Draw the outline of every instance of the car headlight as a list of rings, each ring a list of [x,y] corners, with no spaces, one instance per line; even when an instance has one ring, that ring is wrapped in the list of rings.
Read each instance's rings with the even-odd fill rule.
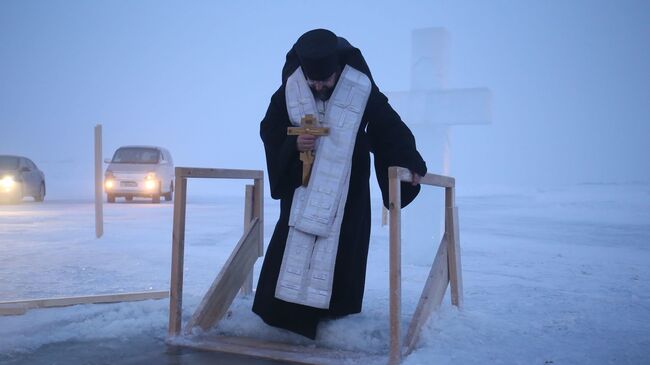
[[[105,182],[105,186],[107,190],[109,190],[113,188],[115,184],[113,179],[107,179]]]
[[[146,180],[145,183],[145,188],[149,190],[152,190],[156,188],[158,184],[159,183],[155,180]]]
[[[145,177],[145,188],[148,190],[152,190],[157,188],[158,184],[157,178],[155,173],[153,172],[149,172]]]
[[[15,177],[10,175],[6,176],[4,176],[0,181],[0,186],[4,191],[8,191],[13,190],[16,184]]]

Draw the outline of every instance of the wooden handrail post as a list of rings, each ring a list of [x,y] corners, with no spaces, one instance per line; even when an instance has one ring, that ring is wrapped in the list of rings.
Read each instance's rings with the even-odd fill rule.
[[[245,185],[245,198],[244,221],[244,232],[247,232],[250,226],[251,222],[253,218],[254,200],[253,196],[254,192],[254,185]],[[241,289],[240,294],[244,295],[248,295],[252,294],[253,275],[253,271],[251,271],[246,279],[244,284]]]
[[[390,220],[389,233],[390,249],[389,268],[390,272],[389,283],[390,341],[389,365],[395,365],[401,363],[401,352],[402,348],[401,343],[401,182],[398,173],[398,168],[392,166],[389,170],[389,206]]]
[[[447,208],[451,208],[455,206],[455,188],[453,187],[446,187],[445,190],[445,207]]]
[[[253,208],[253,218],[259,218],[260,222],[260,233],[259,248],[258,257],[262,257],[264,254],[264,247],[263,243],[264,239],[264,224],[263,226],[264,218],[264,200],[263,202],[264,194],[264,189],[263,178],[256,178],[254,181]]]
[[[168,334],[171,336],[179,335],[182,327],[182,304],[183,282],[184,250],[185,223],[186,211],[186,202],[187,178],[180,175],[177,168],[175,182],[176,190],[174,198],[173,230],[172,235],[172,257],[171,270],[169,327]]]

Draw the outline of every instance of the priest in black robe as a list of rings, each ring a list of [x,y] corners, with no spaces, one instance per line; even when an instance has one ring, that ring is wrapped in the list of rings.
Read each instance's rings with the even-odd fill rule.
[[[286,56],[286,61],[282,71],[282,84],[272,96],[267,112],[260,125],[260,134],[265,148],[271,197],[281,201],[280,216],[267,249],[256,290],[253,309],[267,324],[286,329],[312,339],[316,339],[317,327],[320,320],[339,317],[360,312],[362,308],[371,223],[369,179],[370,175],[370,152],[374,153],[374,164],[378,183],[381,189],[384,206],[388,207],[388,166],[399,166],[407,168],[413,173],[415,183],[402,183],[401,190],[402,207],[408,205],[417,195],[420,189],[419,177],[427,173],[426,164],[417,150],[414,136],[389,103],[387,98],[378,88],[360,51],[344,39],[327,30],[317,29],[308,32],[301,36]],[[288,77],[301,67],[316,100],[327,101],[337,80],[346,65],[358,70],[370,79],[371,89],[357,133],[352,156],[348,193],[341,225],[329,308],[325,309],[284,301],[275,297],[276,287],[289,231],[289,219],[294,192],[302,183],[302,163],[299,158],[299,151],[312,146],[314,136],[301,138],[294,135],[287,135],[287,128],[292,126],[288,113],[285,89]]]

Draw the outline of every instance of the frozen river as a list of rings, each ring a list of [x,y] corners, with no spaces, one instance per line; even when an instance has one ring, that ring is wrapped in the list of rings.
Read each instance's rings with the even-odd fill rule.
[[[523,189],[484,193],[459,191],[460,226],[466,307],[460,312],[449,305],[449,297],[426,326],[418,348],[404,364],[500,364],[638,364],[650,361],[650,185],[582,185],[551,189]],[[169,289],[172,204],[151,205],[143,201],[105,205],[105,236],[94,239],[94,207],[90,201],[52,200],[39,204],[28,202],[15,206],[0,206],[0,301]],[[24,315],[0,317],[0,364],[197,364],[208,363],[249,364],[273,363],[217,354],[186,351],[168,355],[164,342],[168,317],[168,299],[151,301],[31,310]],[[184,318],[189,317],[242,233],[243,209],[241,198],[219,198],[191,199],[187,212],[184,308]],[[381,226],[379,214],[375,214],[363,313],[323,324],[319,331],[318,345],[376,353],[386,352],[388,342],[387,229]],[[301,343],[309,343],[292,335],[266,326],[250,312],[250,297],[236,300],[231,315],[213,331]],[[404,323],[410,318],[429,268],[403,262]],[[267,243],[278,215],[278,203],[266,199],[265,235]]]

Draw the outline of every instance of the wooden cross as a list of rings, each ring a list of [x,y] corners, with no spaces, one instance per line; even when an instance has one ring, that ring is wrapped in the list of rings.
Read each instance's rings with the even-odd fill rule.
[[[287,135],[305,135],[305,134],[317,136],[324,136],[329,134],[329,128],[320,127],[315,117],[310,114],[306,114],[301,120],[301,127],[287,127]],[[300,152],[300,159],[303,165],[302,186],[307,186],[310,176],[311,170],[315,157],[312,149],[308,151]]]

